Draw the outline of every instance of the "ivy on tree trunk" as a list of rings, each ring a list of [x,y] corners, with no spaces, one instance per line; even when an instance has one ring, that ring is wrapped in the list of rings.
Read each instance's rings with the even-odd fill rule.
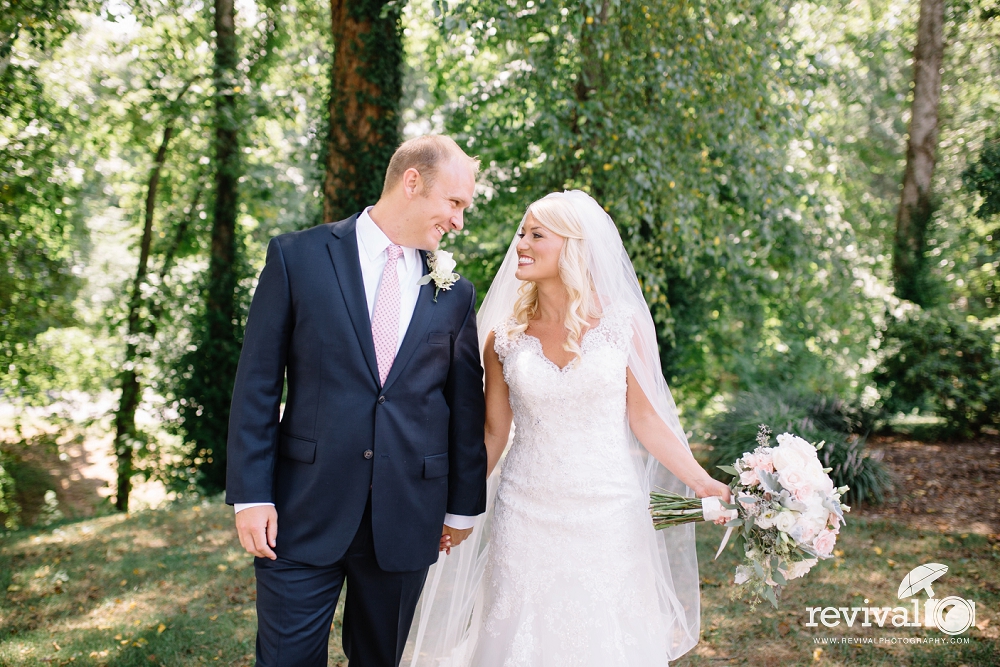
[[[237,101],[242,88],[237,67],[239,62],[233,0],[215,0],[214,25],[216,40],[214,72],[215,100],[214,140],[215,162],[214,204],[208,277],[205,292],[204,319],[195,335],[195,350],[187,357],[184,393],[180,411],[188,441],[193,447],[191,462],[198,472],[198,483],[205,491],[214,492],[225,488],[226,464],[226,447],[231,396],[240,350],[241,309],[238,294],[240,272],[237,239],[238,187],[242,166],[240,158],[239,133],[240,108]]]
[[[944,48],[944,0],[921,0],[917,42],[914,52],[914,86],[906,164],[900,204],[897,215],[893,269],[897,296],[914,302],[924,307],[932,305],[933,295],[928,280],[928,268],[925,256],[927,231],[934,211],[932,183],[936,159],[941,81],[941,71]]]
[[[331,0],[331,25],[335,50],[332,67],[323,215],[325,221],[339,220],[375,203],[380,196],[388,163],[399,142],[399,108],[402,92],[402,68],[404,53],[400,20],[403,4],[384,0]]]

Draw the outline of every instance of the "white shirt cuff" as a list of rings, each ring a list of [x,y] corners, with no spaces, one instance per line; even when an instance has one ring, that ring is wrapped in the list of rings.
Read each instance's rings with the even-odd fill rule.
[[[255,502],[253,503],[235,503],[234,506],[235,513],[238,513],[245,509],[254,507],[267,505],[274,506],[274,503],[268,502]]]
[[[474,527],[477,517],[473,516],[469,516],[446,514],[444,520],[445,525],[456,530],[466,530]]]

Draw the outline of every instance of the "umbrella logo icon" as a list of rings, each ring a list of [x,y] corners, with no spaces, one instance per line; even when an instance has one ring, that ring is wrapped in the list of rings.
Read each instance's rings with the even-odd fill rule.
[[[937,563],[929,563],[923,565],[919,565],[904,577],[898,590],[898,599],[904,599],[913,596],[925,590],[929,598],[934,598],[934,592],[930,584],[948,572],[948,566]]]
[[[915,568],[903,578],[898,590],[898,598],[903,599],[914,596],[925,591],[928,598],[925,602],[925,611],[927,619],[941,631],[950,635],[962,634],[975,623],[975,602],[956,596],[949,596],[939,600],[935,599],[932,583],[948,572],[948,567],[939,563],[927,563]]]

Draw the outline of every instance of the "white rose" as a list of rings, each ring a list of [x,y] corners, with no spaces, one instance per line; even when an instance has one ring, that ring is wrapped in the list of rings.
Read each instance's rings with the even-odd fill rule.
[[[775,519],[774,524],[779,531],[787,533],[796,525],[796,513],[791,511],[781,511]]]
[[[801,487],[809,485],[803,467],[793,467],[789,466],[779,470],[778,475],[778,480],[782,487],[792,492]]]
[[[802,461],[802,465],[806,466],[813,462],[818,463],[818,456],[815,447],[800,437],[785,433],[779,436],[779,448],[785,451],[787,456],[789,452],[794,452]]]
[[[773,508],[763,510],[756,520],[756,525],[765,530],[771,528],[775,525],[775,520],[778,514]]]
[[[795,541],[801,543],[809,543],[819,531],[812,520],[805,515],[800,515],[796,521],[794,526],[789,532]]]
[[[780,471],[786,468],[800,468],[804,466],[806,461],[799,452],[791,448],[777,447],[772,450],[772,459],[775,470]]]
[[[833,482],[827,474],[823,472],[821,467],[814,470],[807,468],[806,474],[812,487],[824,496],[832,496],[834,492]]]
[[[817,502],[807,503],[807,510],[798,517],[796,524],[802,529],[802,533],[800,541],[807,542],[820,532],[826,528],[828,519],[829,511]]]
[[[777,436],[779,447],[795,450],[807,458],[816,457],[816,449],[812,445],[802,438],[789,433],[785,433]]]
[[[801,561],[797,561],[789,564],[787,569],[781,568],[786,580],[790,580],[802,577],[817,563],[817,559],[806,559]]]
[[[452,273],[457,265],[457,264],[453,257],[453,253],[444,250],[440,250],[435,252],[435,271],[446,275]]]

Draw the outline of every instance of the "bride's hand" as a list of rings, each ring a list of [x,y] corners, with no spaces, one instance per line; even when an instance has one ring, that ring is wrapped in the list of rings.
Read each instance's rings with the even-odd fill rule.
[[[731,502],[731,497],[730,488],[725,484],[709,477],[692,488],[697,498],[704,498],[713,496],[722,498],[727,503]]]
[[[717,497],[728,503],[731,502],[731,494],[728,486],[711,478],[709,478],[696,486],[693,490],[698,498]],[[714,520],[715,525],[724,525],[727,521],[726,517],[721,517]]]

